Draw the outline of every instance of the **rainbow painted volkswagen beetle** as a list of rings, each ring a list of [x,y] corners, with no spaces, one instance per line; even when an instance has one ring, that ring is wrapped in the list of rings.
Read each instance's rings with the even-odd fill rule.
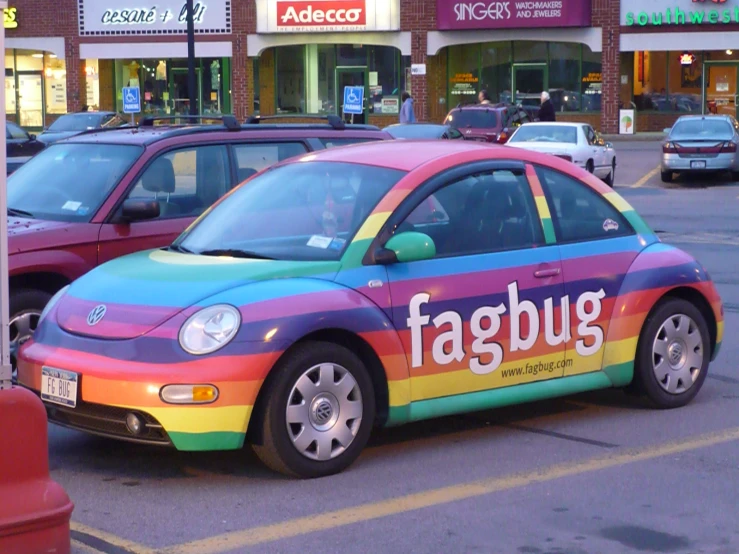
[[[283,162],[256,175],[218,202],[167,248],[133,254],[101,265],[51,299],[33,339],[24,345],[19,356],[19,383],[39,393],[53,423],[111,437],[190,450],[238,449],[248,440],[269,467],[294,476],[313,477],[342,471],[358,457],[373,428],[608,387],[632,388],[663,409],[685,405],[699,392],[723,335],[723,307],[705,268],[687,254],[661,242],[623,198],[592,175],[563,160],[548,155],[466,141],[395,141],[342,147]]]

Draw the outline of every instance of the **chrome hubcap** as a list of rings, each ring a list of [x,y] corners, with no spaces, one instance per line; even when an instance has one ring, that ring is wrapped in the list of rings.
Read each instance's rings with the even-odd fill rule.
[[[693,386],[699,375],[703,364],[703,342],[698,326],[689,316],[682,314],[677,314],[668,318],[659,329],[653,344],[653,370],[658,382],[663,389],[669,393],[676,394],[684,393]]]
[[[12,369],[12,378],[14,383],[17,383],[17,355],[21,346],[31,338],[38,325],[41,312],[34,310],[28,310],[15,315],[15,316],[9,320],[9,347]]]
[[[286,410],[287,431],[294,446],[303,456],[315,460],[323,461],[332,459],[344,452],[354,440],[361,424],[363,409],[361,393],[357,382],[347,369],[337,364],[325,363],[310,368],[299,377],[289,395]]]

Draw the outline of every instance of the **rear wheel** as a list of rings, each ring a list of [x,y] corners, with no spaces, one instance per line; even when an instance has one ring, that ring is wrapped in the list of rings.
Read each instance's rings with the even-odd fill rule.
[[[587,171],[592,174],[594,173],[594,163],[592,159],[591,159],[586,162],[586,171]]]
[[[334,343],[308,342],[299,346],[274,368],[275,378],[268,386],[263,411],[260,416],[262,444],[252,446],[265,465],[278,472],[293,476],[312,478],[330,475],[343,471],[355,461],[368,441],[375,417],[375,398],[371,378],[362,361],[351,351]]]
[[[615,157],[612,162],[611,170],[610,171],[608,175],[604,180],[606,184],[612,188],[614,187],[615,179],[616,161]]]
[[[661,178],[662,182],[668,182],[666,183],[672,182],[673,178],[673,172],[671,171],[661,171]]]
[[[639,391],[646,395],[653,404],[660,408],[674,408],[688,404],[697,394],[705,381],[710,360],[710,339],[707,324],[704,316],[693,304],[685,300],[676,298],[667,298],[659,303],[645,322],[640,336],[635,363],[635,383]]]
[[[19,289],[11,292],[9,306],[9,345],[10,359],[12,368],[13,382],[17,384],[17,355],[21,346],[32,337],[37,326],[42,312],[52,295],[44,291],[29,289]]]

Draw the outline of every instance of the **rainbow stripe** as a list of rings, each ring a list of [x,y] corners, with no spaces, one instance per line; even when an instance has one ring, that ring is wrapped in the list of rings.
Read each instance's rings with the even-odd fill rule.
[[[19,358],[20,384],[39,391],[43,364],[81,373],[81,400],[150,413],[162,424],[178,450],[240,449],[265,378],[289,346],[312,332],[328,329],[345,329],[363,339],[379,357],[387,379],[388,425],[630,383],[639,333],[650,310],[664,294],[681,286],[704,295],[715,316],[716,354],[723,338],[723,313],[717,292],[702,267],[686,253],[662,243],[623,198],[592,175],[582,178],[603,196],[633,225],[636,235],[578,244],[557,245],[551,213],[533,165],[525,167],[547,244],[527,250],[415,262],[411,270],[407,265],[365,266],[361,263],[371,242],[400,203],[435,170],[429,166],[406,176],[383,198],[358,231],[339,262],[287,262],[205,257],[162,251],[143,252],[110,261],[77,280],[24,347]],[[211,356],[195,357],[179,348],[178,331],[186,319],[199,308],[217,303],[237,305],[242,315],[242,326],[233,342]],[[473,317],[479,307],[505,305],[497,333],[489,339],[500,344],[504,353],[498,369],[481,375],[470,370],[476,347]],[[207,406],[171,406],[160,401],[159,388],[169,383],[211,383],[221,391],[217,401]],[[528,349],[511,350],[514,322],[527,329],[528,315],[512,320],[510,284],[514,283],[519,303],[531,302],[539,319],[538,336]],[[578,341],[590,346],[580,329],[578,298],[601,291],[599,315],[587,324],[603,333],[601,346],[586,354],[578,353]],[[414,336],[408,322],[412,300],[420,291],[430,295],[422,310],[429,322],[420,332],[424,364],[413,367]],[[447,338],[454,324],[433,325],[434,318],[454,312],[459,317],[462,357],[445,363],[438,345]],[[563,310],[568,310],[570,339],[552,346],[546,338],[547,316],[554,322],[552,332],[562,332]],[[108,311],[91,336],[85,317],[98,303],[105,303]],[[543,267],[561,267],[561,274],[541,279],[533,274]],[[390,286],[370,287],[370,282],[388,282]]]

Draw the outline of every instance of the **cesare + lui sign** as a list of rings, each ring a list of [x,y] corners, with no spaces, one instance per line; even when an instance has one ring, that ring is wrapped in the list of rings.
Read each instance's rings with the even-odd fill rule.
[[[399,0],[257,0],[257,33],[306,33],[329,32],[395,31],[400,29]]]
[[[648,3],[648,9],[645,9],[645,0],[621,0],[621,25],[642,27],[676,25],[680,26],[689,25],[717,25],[735,23],[739,23],[739,5],[726,6],[726,0],[653,0]]]

